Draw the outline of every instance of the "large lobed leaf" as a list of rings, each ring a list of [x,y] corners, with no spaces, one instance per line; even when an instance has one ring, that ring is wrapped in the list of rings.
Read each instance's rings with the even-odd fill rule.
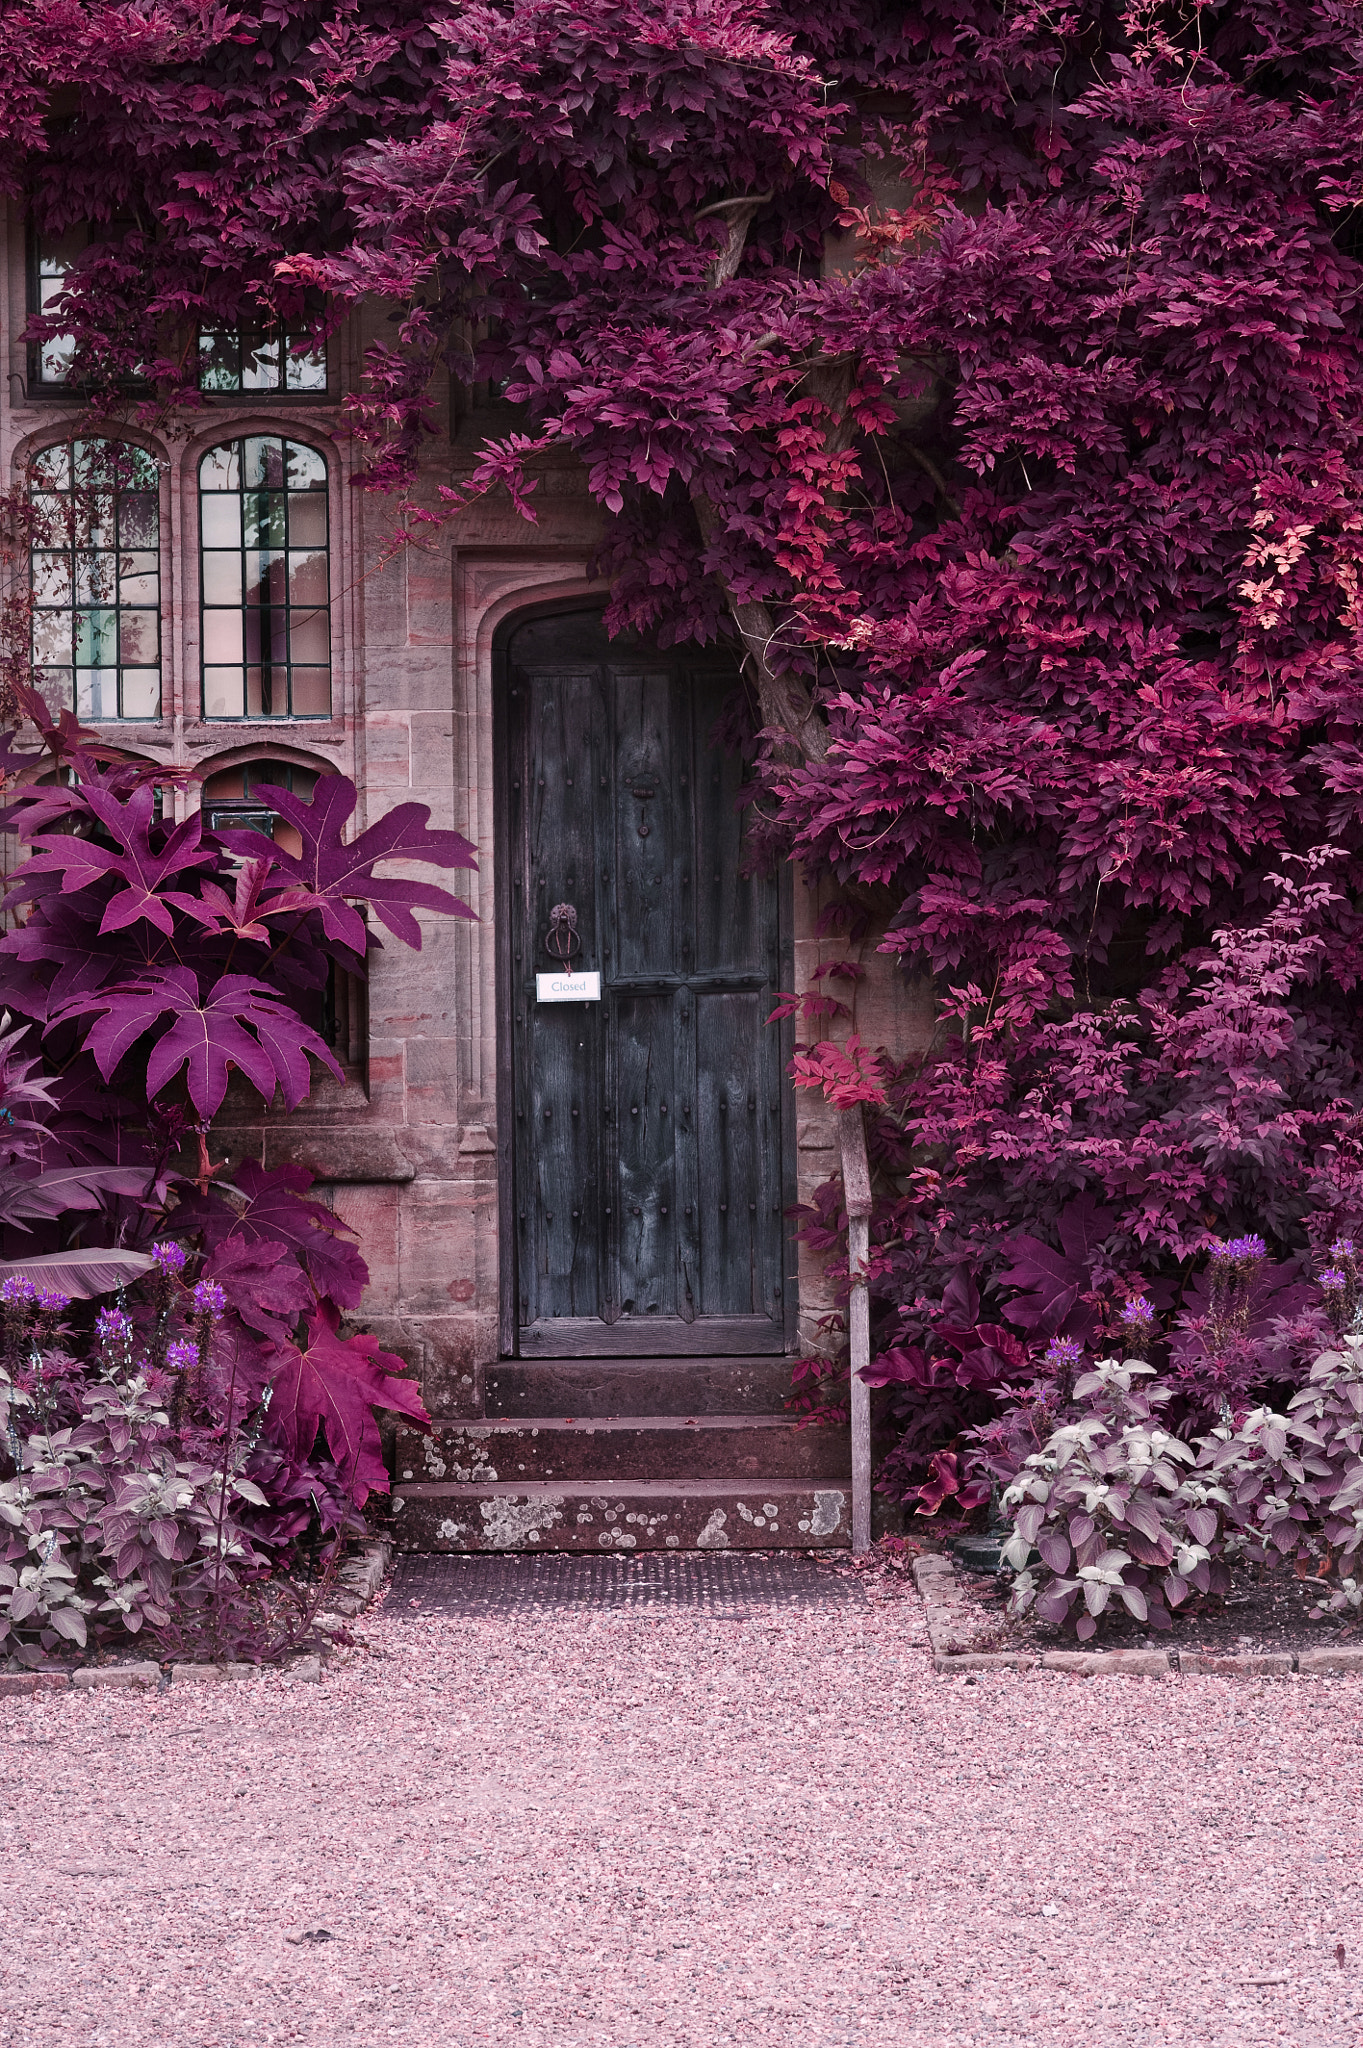
[[[358,1306],[368,1277],[367,1265],[351,1241],[355,1234],[323,1203],[305,1198],[314,1178],[306,1167],[288,1162],[270,1169],[248,1159],[234,1170],[234,1187],[228,1191],[221,1182],[212,1193],[187,1192],[176,1211],[177,1230],[202,1236],[205,1247],[212,1254],[234,1236],[251,1245],[281,1245],[295,1256],[317,1291],[349,1310]],[[224,1197],[234,1191],[241,1199],[241,1207]]]
[[[309,1054],[322,1061],[340,1079],[342,1071],[326,1042],[259,981],[240,975],[222,976],[201,999],[198,978],[188,967],[172,967],[68,1002],[51,1019],[52,1024],[95,1012],[99,1020],[88,1034],[88,1047],[106,1081],[145,1036],[155,1037],[146,1066],[146,1090],[153,1099],[183,1068],[191,1102],[206,1121],[220,1108],[232,1069],[240,1070],[269,1104],[278,1088],[290,1110],[308,1095],[310,1084]],[[172,1019],[166,1028],[157,1030],[164,1017]]]
[[[471,919],[475,914],[460,899],[429,883],[375,876],[374,866],[384,860],[418,860],[442,867],[475,868],[477,850],[457,832],[429,829],[428,807],[416,803],[400,804],[349,844],[343,835],[359,801],[354,783],[341,776],[326,776],[318,782],[310,803],[280,788],[262,784],[253,792],[299,831],[303,850],[298,857],[276,849],[274,865],[297,884],[290,896],[290,907],[318,909],[328,937],[363,955],[368,943],[363,919],[351,905],[351,899],[370,903],[379,919],[392,932],[419,950],[422,933],[412,911],[420,906]],[[248,855],[259,852],[259,834],[230,830],[219,835],[233,851]]]
[[[321,1308],[309,1318],[306,1349],[290,1344],[280,1348],[266,1427],[290,1456],[301,1459],[311,1453],[321,1426],[328,1446],[357,1504],[362,1506],[370,1491],[388,1492],[389,1483],[374,1413],[376,1407],[394,1410],[425,1426],[431,1421],[414,1381],[394,1375],[405,1371],[404,1360],[383,1351],[371,1335],[341,1338]]]

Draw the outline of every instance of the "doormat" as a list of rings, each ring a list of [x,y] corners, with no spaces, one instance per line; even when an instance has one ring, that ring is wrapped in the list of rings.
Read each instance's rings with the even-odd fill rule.
[[[773,1607],[821,1607],[865,1600],[859,1585],[816,1559],[800,1554],[651,1552],[638,1559],[573,1554],[405,1555],[397,1560],[392,1587],[384,1607],[385,1618],[419,1617],[432,1614],[472,1615],[579,1609],[624,1612],[679,1610],[702,1611],[737,1620]]]

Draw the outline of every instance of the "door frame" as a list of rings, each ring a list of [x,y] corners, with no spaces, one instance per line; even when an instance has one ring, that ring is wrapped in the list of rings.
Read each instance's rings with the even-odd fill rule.
[[[507,1359],[519,1357],[519,1298],[514,1117],[512,906],[513,882],[507,780],[509,773],[509,642],[517,630],[531,620],[601,614],[608,600],[598,594],[573,599],[551,598],[517,607],[498,622],[492,643],[493,810],[496,1009],[496,1075],[499,1314],[499,1355]],[[769,1028],[777,1032],[783,1077],[780,1122],[781,1189],[783,1217],[787,1217],[797,1201],[794,1092],[788,1077],[794,1042],[794,1020],[784,1019]],[[771,1356],[790,1355],[798,1348],[799,1288],[798,1247],[791,1231],[783,1234],[782,1317],[784,1348]],[[783,860],[777,876],[778,956],[782,985],[793,985],[794,902],[792,864]],[[658,1364],[699,1354],[680,1350],[656,1355]],[[600,1363],[610,1364],[613,1354],[601,1353]]]

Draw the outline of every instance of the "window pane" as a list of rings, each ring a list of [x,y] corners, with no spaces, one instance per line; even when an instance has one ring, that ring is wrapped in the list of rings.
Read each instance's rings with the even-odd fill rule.
[[[33,650],[35,663],[70,663],[72,655],[73,615],[69,610],[35,612],[33,626]]]
[[[245,556],[245,577],[246,603],[256,605],[287,601],[286,582],[285,557],[282,551],[253,550]]]
[[[226,604],[240,605],[242,598],[242,557],[240,553],[206,552],[203,557],[203,599],[205,604],[221,605]]]
[[[326,462],[319,451],[300,443],[291,442],[287,444],[287,483],[290,490],[325,490],[327,478]]]
[[[243,331],[242,386],[244,390],[275,390],[280,389],[279,345],[277,336],[262,336],[258,330],[249,329]]]
[[[237,333],[201,330],[199,334],[199,386],[201,390],[228,392],[240,389],[239,342]]]
[[[158,558],[152,553],[120,554],[118,561],[120,602],[126,605],[140,605],[157,604],[159,597]]]
[[[290,391],[324,391],[327,387],[327,366],[325,350],[312,348],[305,338],[290,337],[286,357],[286,385]]]
[[[243,671],[238,668],[204,669],[204,713],[206,717],[241,718],[244,710]]]
[[[239,547],[241,540],[241,500],[239,496],[206,496],[201,501],[201,531],[202,545],[206,548]]]
[[[292,708],[295,716],[325,716],[330,714],[330,672],[326,669],[295,668],[292,673]]]
[[[240,488],[240,465],[238,444],[230,443],[211,449],[202,459],[200,465],[200,488],[202,492],[235,491]]]
[[[238,610],[205,610],[203,617],[203,656],[206,663],[242,662],[242,613]]]
[[[35,601],[38,605],[69,604],[72,599],[72,560],[69,553],[35,552],[33,556],[33,589]]]
[[[123,675],[121,716],[127,719],[155,718],[160,716],[160,671],[154,668],[145,670],[125,670]]]
[[[75,660],[77,667],[105,668],[116,663],[117,633],[117,613],[113,610],[87,610],[76,613]]]
[[[324,493],[290,493],[288,501],[289,536],[292,545],[302,547],[324,547],[327,541],[327,505]]]
[[[91,489],[88,485],[78,485],[74,494],[75,536],[77,543],[98,548],[112,548],[115,544],[115,500],[112,492]]]
[[[72,672],[69,667],[46,667],[35,670],[36,687],[54,713],[64,709],[73,709]]]
[[[49,548],[69,547],[71,539],[71,500],[67,497],[35,489],[31,494],[36,526],[35,538]]]
[[[327,558],[324,551],[291,552],[288,558],[289,568],[289,601],[296,605],[318,603],[325,604],[328,596]]]
[[[327,664],[330,652],[328,620],[324,612],[291,613],[290,636],[290,658],[294,663],[315,664]]]
[[[243,523],[245,544],[249,547],[283,547],[285,539],[285,501],[282,493],[274,492],[247,493],[243,500]]]
[[[77,688],[76,712],[79,717],[112,721],[118,717],[118,676],[115,668],[92,669],[78,669],[76,678]]]
[[[150,548],[157,544],[159,533],[158,505],[156,496],[150,493],[124,491],[120,495],[118,505],[119,545],[124,548]]]
[[[70,488],[70,450],[67,444],[63,443],[43,450],[34,458],[32,469],[34,484],[40,488],[44,486],[53,490],[65,490]]]
[[[243,482],[247,489],[255,488],[278,489],[284,486],[284,443],[278,437],[251,437],[242,443],[243,455],[242,460]]]
[[[118,482],[121,491],[158,492],[159,476],[156,459],[147,451],[133,444],[123,444],[120,451]]]
[[[158,631],[158,613],[151,611],[124,611],[119,614],[119,660],[124,667],[153,666],[159,660]]]
[[[114,603],[116,596],[116,555],[111,552],[83,550],[74,555],[75,570],[76,602],[82,604],[108,605]]]

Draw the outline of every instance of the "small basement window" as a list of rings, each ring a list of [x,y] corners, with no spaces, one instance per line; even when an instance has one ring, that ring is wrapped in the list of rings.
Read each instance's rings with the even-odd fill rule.
[[[309,802],[319,777],[317,771],[279,760],[250,760],[207,776],[202,788],[201,808],[207,827],[214,831],[253,829],[274,840],[286,852],[298,856],[303,848],[295,827],[279,817],[265,799],[253,793],[265,785],[284,790]]]

